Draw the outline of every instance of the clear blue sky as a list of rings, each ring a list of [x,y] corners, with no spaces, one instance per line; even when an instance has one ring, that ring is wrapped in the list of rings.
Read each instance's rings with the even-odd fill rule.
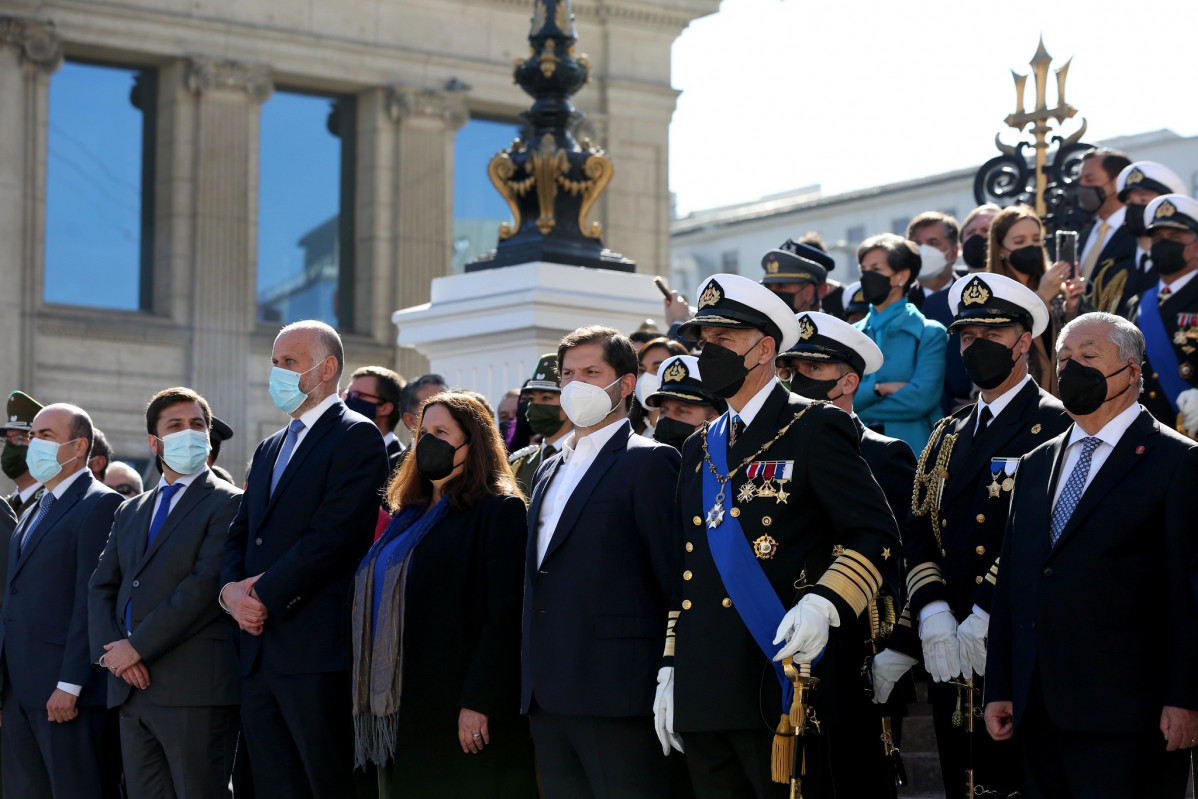
[[[1056,68],[1072,55],[1065,98],[1089,121],[1088,141],[1164,128],[1186,135],[1198,134],[1198,107],[1188,89],[1198,77],[1192,55],[1198,27],[1198,5],[1190,0],[1167,7],[1108,0],[1046,2],[1007,0],[1001,3],[897,1],[817,2],[810,0],[724,0],[718,13],[694,22],[674,43],[672,84],[681,91],[670,132],[670,185],[681,213],[746,200],[815,183],[832,193],[976,165],[997,154],[993,137],[999,130],[1010,143],[1016,136],[1002,121],[1016,106],[1011,67],[1027,74],[1041,31]],[[1055,78],[1050,72],[1049,105],[1056,104]],[[1034,106],[1033,82],[1030,77],[1025,106]]]

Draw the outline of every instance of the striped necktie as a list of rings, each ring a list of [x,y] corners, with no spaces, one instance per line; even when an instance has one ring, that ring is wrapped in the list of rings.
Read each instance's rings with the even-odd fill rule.
[[[56,499],[51,491],[46,491],[41,498],[36,516],[32,520],[30,524],[26,529],[20,544],[19,553],[23,552],[32,535],[35,530],[43,521]]]

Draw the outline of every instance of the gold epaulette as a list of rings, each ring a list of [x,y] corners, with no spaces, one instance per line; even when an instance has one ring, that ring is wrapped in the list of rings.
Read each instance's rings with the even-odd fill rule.
[[[843,599],[852,609],[855,616],[859,617],[880,589],[883,581],[880,573],[871,561],[861,553],[853,550],[846,549],[835,558],[818,581],[818,585],[824,585]]]

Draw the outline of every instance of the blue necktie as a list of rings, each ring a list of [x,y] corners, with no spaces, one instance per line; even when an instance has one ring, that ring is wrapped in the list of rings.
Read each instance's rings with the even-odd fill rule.
[[[298,434],[306,427],[302,421],[295,419],[289,424],[286,436],[274,466],[270,491],[272,495],[279,481],[287,466],[297,442]]]
[[[38,510],[36,515],[26,529],[21,541],[19,552],[23,552],[34,531],[45,518],[55,500],[54,495],[47,490],[43,495],[40,501]]]
[[[1083,450],[1066,483],[1052,515],[1051,526],[1051,544],[1055,546],[1080,500],[1090,468],[1093,454],[1102,441],[1096,437],[1087,437],[1082,440]]]
[[[164,486],[159,493],[158,507],[151,521],[147,537],[145,549],[148,550],[154,539],[164,525],[171,508],[171,504],[174,496],[184,485],[179,483]],[[125,615],[126,630],[131,632],[132,628],[131,617],[131,600],[126,604]]]

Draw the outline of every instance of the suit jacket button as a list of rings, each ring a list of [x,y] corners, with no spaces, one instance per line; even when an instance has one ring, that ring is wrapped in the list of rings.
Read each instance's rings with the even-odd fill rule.
[[[979,556],[985,554],[985,547],[983,546],[978,546],[975,551]]]
[[[683,580],[688,581],[692,579],[692,573],[689,569],[683,572]]]
[[[255,544],[259,546],[261,546],[263,542],[261,537],[259,537],[255,539]]]
[[[1157,397],[1157,393],[1154,391],[1150,391],[1149,393],[1149,397],[1150,399],[1154,399]]]
[[[699,515],[694,516],[692,521],[695,526],[700,526],[702,523],[702,519]]]
[[[1044,577],[1051,577],[1053,574],[1053,569],[1050,567],[1044,569],[1042,573]]]
[[[984,523],[985,521],[985,515],[983,514],[978,514],[976,517],[976,521],[979,523]]]
[[[721,603],[723,607],[728,608],[732,607],[732,602],[729,598],[725,597]]]
[[[692,542],[687,542],[685,546],[686,551],[688,552],[692,552],[694,548]]]
[[[692,604],[690,600],[683,600],[681,605],[684,610],[688,610],[691,608]]]
[[[980,585],[983,581],[983,577],[979,575],[975,579],[976,584]]]
[[[134,588],[138,588],[140,585],[139,580],[135,580],[131,583]]]

